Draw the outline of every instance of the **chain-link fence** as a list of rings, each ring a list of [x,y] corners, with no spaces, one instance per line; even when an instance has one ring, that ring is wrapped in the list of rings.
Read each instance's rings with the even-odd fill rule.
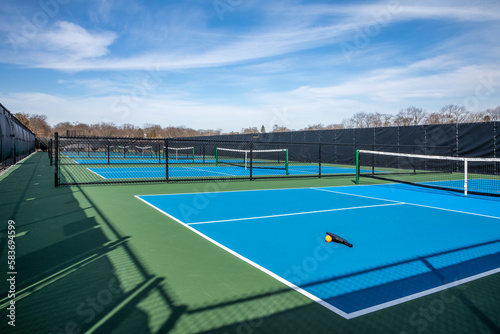
[[[279,178],[328,177],[355,175],[355,152],[356,148],[408,153],[426,153],[430,152],[451,155],[450,147],[401,146],[362,144],[335,144],[284,142],[265,142],[257,140],[237,141],[218,140],[211,138],[135,138],[71,137],[60,136],[56,133],[54,142],[50,143],[49,156],[54,160],[55,170],[55,185],[134,183],[202,181],[213,180],[249,180]]]

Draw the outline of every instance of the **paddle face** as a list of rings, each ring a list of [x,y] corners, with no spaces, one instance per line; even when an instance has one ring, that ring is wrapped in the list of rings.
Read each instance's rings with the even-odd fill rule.
[[[332,237],[332,241],[335,242],[343,244],[349,247],[353,247],[353,245],[346,240],[339,236],[329,232],[326,232],[328,235]]]

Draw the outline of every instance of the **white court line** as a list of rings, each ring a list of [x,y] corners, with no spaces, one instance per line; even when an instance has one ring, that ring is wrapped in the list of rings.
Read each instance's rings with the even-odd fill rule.
[[[172,219],[183,226],[189,229],[193,232],[199,235],[210,242],[226,251],[249,264],[265,273],[299,293],[305,296],[346,319],[350,319],[351,315],[343,311],[328,303],[314,295],[308,292],[296,285],[286,280],[280,276],[254,262],[245,257],[229,248],[221,244],[207,236],[190,226],[173,216],[162,210],[136,195],[135,197],[142,201],[148,205]]]
[[[208,194],[231,193],[251,192],[268,191],[272,191],[295,190],[322,190],[322,189],[310,187],[296,187],[292,188],[281,188],[265,189],[267,188],[260,189],[238,190],[222,190],[198,192],[185,192],[181,193],[159,194],[153,194],[133,195],[136,196],[162,196],[185,195],[189,195]],[[369,187],[374,186],[370,184],[366,185],[356,185],[356,187]],[[226,181],[222,180],[217,180],[215,184],[227,183]],[[344,188],[347,186],[332,186],[338,188]]]
[[[477,216],[489,218],[496,219],[500,220],[500,217],[481,214],[464,211],[449,209],[419,204],[407,202],[403,202],[385,199],[367,196],[354,194],[346,193],[335,191],[325,189],[315,188],[310,188],[312,189],[329,192],[340,194],[353,196],[366,198],[378,200],[387,201],[405,204],[415,206],[423,207],[438,210],[440,210],[464,214]]]
[[[348,314],[347,319],[351,319],[390,307],[404,303],[415,299],[435,293],[466,283],[491,275],[495,274],[500,272],[500,268],[498,268],[472,276],[440,286],[413,294],[381,304],[357,311]]]
[[[100,177],[104,179],[109,179],[99,174],[98,173],[91,170],[90,168],[91,167],[87,168],[86,169]]]
[[[210,170],[201,169],[192,167],[180,167],[178,168],[189,169],[199,171],[201,171],[211,173],[219,174],[229,176],[234,176],[236,175],[225,173],[212,171]],[[244,176],[246,175],[241,175]],[[174,175],[173,177],[175,177]]]
[[[223,220],[219,220],[202,222],[189,223],[186,225],[192,225],[205,224],[225,222],[238,221],[248,220],[261,219],[280,217],[310,214],[326,212],[342,211],[356,209],[372,208],[376,207],[389,206],[405,204],[406,203],[393,203],[389,204],[385,204],[365,206],[351,207],[333,209],[319,210],[315,211],[301,212],[282,214],[264,216],[260,216],[243,218],[239,218]]]

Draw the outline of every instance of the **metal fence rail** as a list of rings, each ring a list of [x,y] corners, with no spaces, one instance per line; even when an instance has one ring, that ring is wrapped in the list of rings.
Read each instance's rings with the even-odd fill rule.
[[[289,142],[267,142],[256,140],[239,141],[219,140],[212,138],[116,138],[94,137],[73,137],[59,136],[56,132],[54,140],[50,145],[49,156],[53,159],[55,167],[55,186],[67,185],[136,183],[164,183],[194,181],[237,180],[248,180],[282,178],[329,177],[355,175],[355,149],[365,149],[406,153],[410,153],[452,155],[451,147],[398,146],[393,145],[311,143]]]

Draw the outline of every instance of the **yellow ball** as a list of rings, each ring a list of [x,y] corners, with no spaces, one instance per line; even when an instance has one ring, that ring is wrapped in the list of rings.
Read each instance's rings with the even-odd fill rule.
[[[333,238],[329,235],[326,235],[325,240],[327,242],[332,242]]]

